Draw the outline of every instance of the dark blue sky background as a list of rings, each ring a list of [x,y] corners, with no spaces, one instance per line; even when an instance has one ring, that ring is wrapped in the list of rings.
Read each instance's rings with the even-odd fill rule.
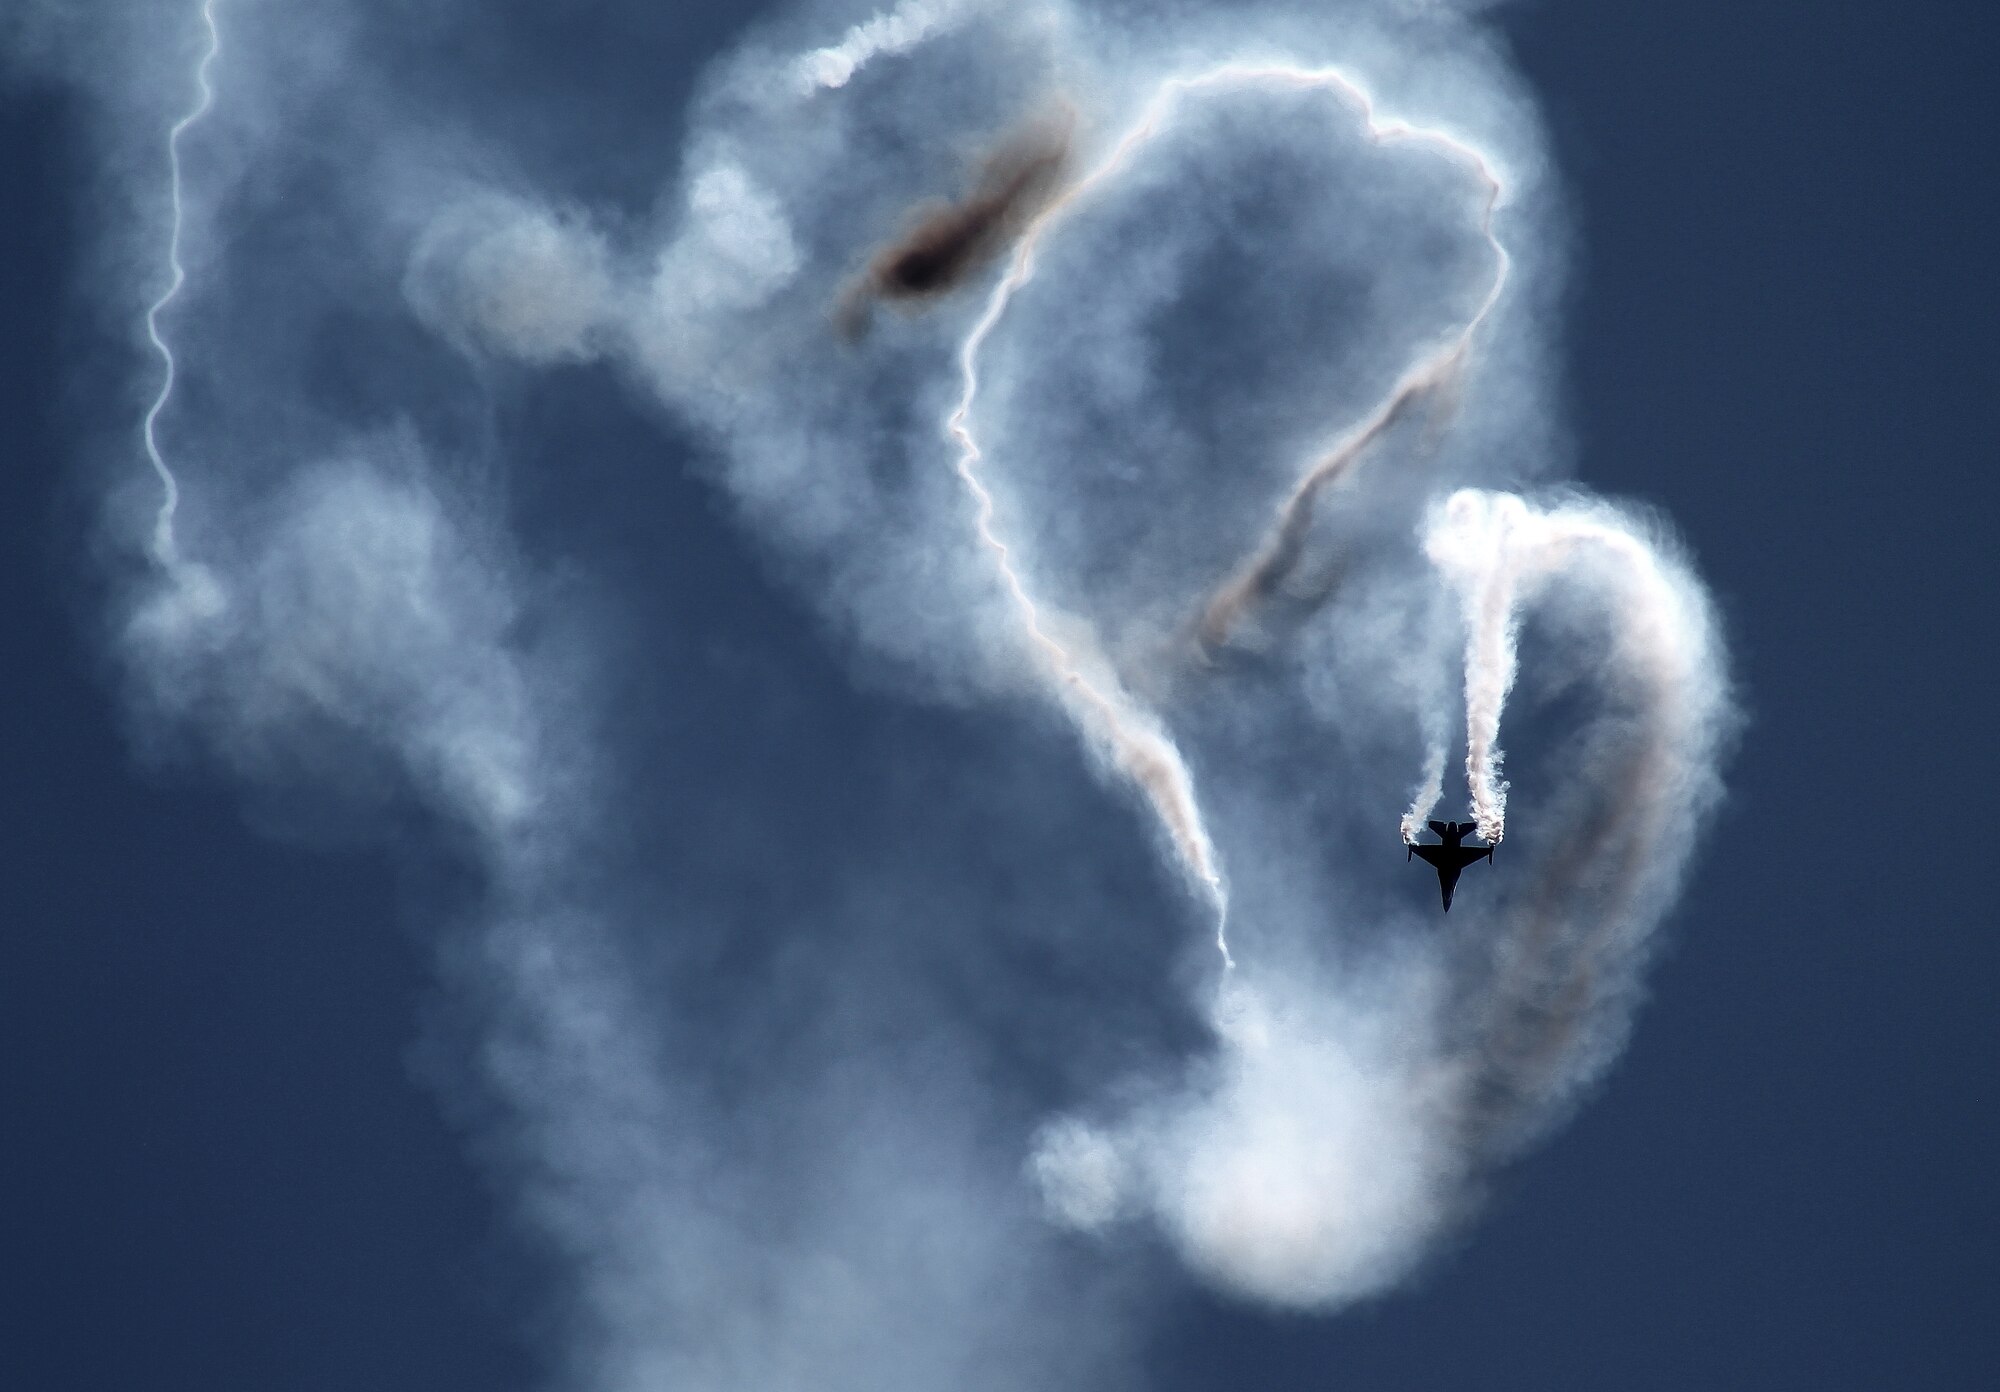
[[[1568,331],[1571,408],[1591,486],[1660,505],[1687,538],[1723,610],[1751,718],[1732,768],[1732,797],[1697,866],[1632,1046],[1596,1102],[1498,1184],[1489,1213],[1412,1288],[1332,1319],[1261,1316],[1192,1291],[1155,1349],[1162,1387],[1990,1388],[2000,1377],[1995,1231],[1995,915],[1982,847],[1995,762],[1990,710],[1995,482],[1993,16],[1979,5],[1571,4],[1521,8],[1504,24],[1545,106],[1582,235]],[[239,792],[203,772],[143,773],[91,630],[89,486],[67,454],[92,387],[64,370],[89,343],[65,304],[91,151],[60,93],[11,90],[0,109],[7,215],[0,223],[0,482],[5,860],[0,915],[0,1387],[521,1389],[537,1384],[537,1264],[438,1104],[417,1044],[435,1004],[426,915],[455,910],[447,863],[260,834]],[[830,729],[849,750],[802,774],[802,802],[780,831],[802,843],[876,788],[870,751],[948,719],[853,689],[799,604],[772,583],[701,487],[664,468],[593,549],[676,597],[658,622],[684,636],[690,712],[721,730],[687,783],[726,779],[733,762],[823,748]],[[652,431],[609,387],[588,412],[530,399],[515,429]]]

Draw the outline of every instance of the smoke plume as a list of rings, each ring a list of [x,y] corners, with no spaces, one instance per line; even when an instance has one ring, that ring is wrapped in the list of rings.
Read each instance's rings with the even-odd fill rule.
[[[49,16],[34,49],[97,99],[105,163],[130,189],[106,208],[91,292],[134,341],[137,400],[105,498],[121,596],[105,627],[148,744],[364,831],[404,807],[475,885],[435,939],[463,1066],[443,1100],[471,1116],[531,1238],[565,1263],[559,1361],[578,1388],[1100,1388],[1132,1384],[1162,1297],[1125,1234],[1157,1234],[1187,1280],[1278,1309],[1328,1311],[1397,1286],[1473,1214],[1484,1177],[1548,1134],[1613,1062],[1717,781],[1730,710],[1723,648],[1692,565],[1660,524],[1567,487],[1551,348],[1563,239],[1535,108],[1470,5],[1260,3],[1208,16],[1171,4],[804,3],[687,54],[674,7],[596,6],[563,51],[485,6],[211,4],[162,45],[153,8],[123,11],[116,62]],[[1400,847],[1443,800],[1462,721],[1470,816],[1506,852],[1462,885],[1447,933]]]

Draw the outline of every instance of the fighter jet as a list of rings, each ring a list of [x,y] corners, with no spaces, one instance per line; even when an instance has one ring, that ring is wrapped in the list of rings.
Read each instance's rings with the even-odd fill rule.
[[[1460,874],[1465,867],[1483,858],[1491,860],[1494,846],[1470,847],[1460,845],[1464,836],[1476,830],[1476,823],[1443,823],[1429,820],[1428,827],[1442,839],[1440,844],[1407,843],[1408,854],[1406,860],[1413,856],[1420,857],[1437,870],[1440,882],[1444,911],[1449,911]]]

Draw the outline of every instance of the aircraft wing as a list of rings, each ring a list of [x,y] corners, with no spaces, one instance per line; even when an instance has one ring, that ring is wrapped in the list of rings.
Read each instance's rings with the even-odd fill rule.
[[[1437,868],[1462,868],[1491,855],[1491,847],[1474,847],[1414,844],[1410,848],[1416,855]]]

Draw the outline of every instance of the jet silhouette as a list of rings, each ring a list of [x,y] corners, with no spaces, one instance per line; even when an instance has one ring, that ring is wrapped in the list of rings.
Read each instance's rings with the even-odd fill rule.
[[[1428,827],[1442,839],[1438,845],[1407,843],[1408,855],[1422,858],[1438,871],[1444,911],[1449,911],[1460,874],[1465,867],[1483,858],[1490,861],[1495,847],[1468,847],[1460,844],[1464,836],[1476,830],[1476,823],[1442,823],[1429,820]]]

